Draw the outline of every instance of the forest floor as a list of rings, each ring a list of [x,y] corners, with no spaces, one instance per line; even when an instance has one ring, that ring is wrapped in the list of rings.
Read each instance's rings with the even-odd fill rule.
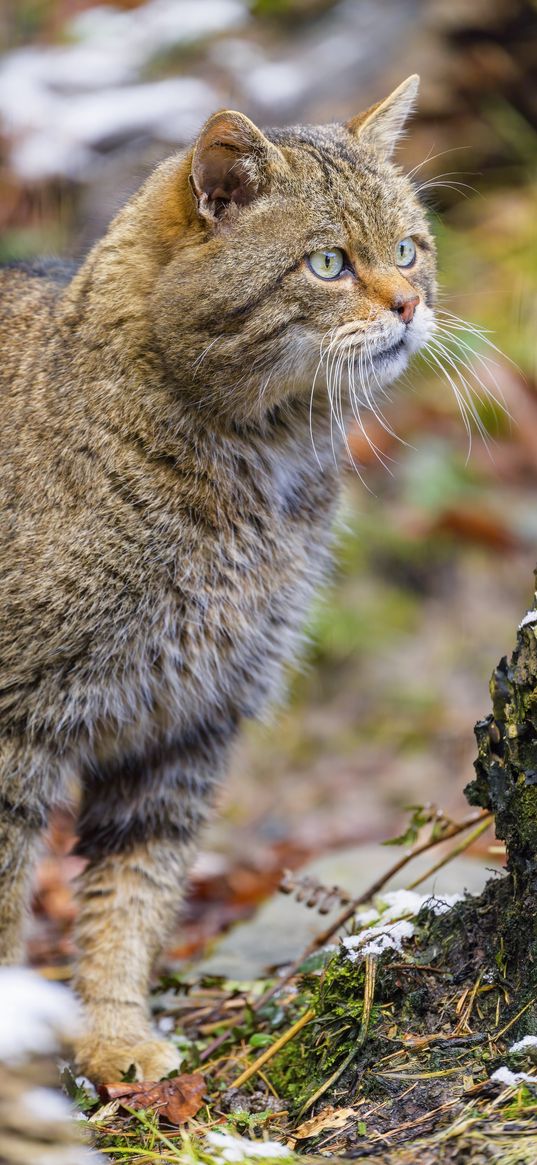
[[[297,910],[319,912],[314,936],[291,965],[248,981],[209,974],[202,967],[164,974],[152,995],[155,1021],[184,1054],[180,1074],[159,1083],[112,1082],[96,1091],[64,1071],[64,1084],[85,1117],[93,1140],[111,1161],[190,1163],[303,1158],[350,1157],[359,1161],[378,1159],[389,1165],[500,1162],[504,1165],[532,1165],[537,1159],[537,1036],[518,1037],[535,1027],[535,998],[520,1004],[505,953],[496,933],[495,903],[508,892],[508,878],[494,876],[480,897],[427,888],[442,869],[448,879],[466,848],[491,825],[490,814],[473,812],[457,823],[431,811],[413,813],[394,862],[353,902],[342,889],[308,877],[287,875],[282,888]],[[414,889],[389,890],[397,873]],[[427,859],[416,877],[417,856]]]
[[[463,900],[438,918],[416,898],[385,898],[420,881],[420,896],[482,891],[485,870],[502,871],[503,850],[463,801],[476,749],[471,727],[489,710],[488,679],[499,658],[513,647],[514,630],[531,601],[537,527],[536,248],[535,128],[528,113],[526,5],[435,0],[416,13],[414,4],[362,5],[369,51],[344,31],[355,6],[328,0],[255,0],[242,26],[159,56],[137,81],[189,76],[217,85],[219,104],[240,104],[266,122],[342,117],[419,67],[424,79],[421,112],[400,158],[406,166],[422,165],[439,253],[442,311],[450,310],[458,339],[471,347],[473,400],[490,439],[468,442],[447,375],[419,361],[386,407],[388,429],[370,415],[349,439],[364,482],[348,471],[334,578],[312,616],[303,668],[291,678],[289,703],[270,724],[246,732],[192,876],[184,920],[166,951],[153,997],[156,1020],[184,1050],[183,1079],[144,1097],[100,1098],[65,1078],[108,1160],[144,1165],[157,1161],[212,1165],[235,1161],[349,1156],[395,1164],[537,1163],[537,1107],[530,1054],[511,1052],[519,1009],[501,950],[488,950],[487,980],[466,957],[470,908]],[[10,260],[41,252],[82,253],[145,171],[172,147],[137,130],[131,140],[102,137],[85,177],[31,182],[12,169],[7,138],[0,141],[0,255]],[[48,977],[68,981],[73,957],[74,883],[81,861],[71,856],[75,814],[65,809],[55,816],[38,873],[30,951],[31,963]],[[43,3],[12,5],[15,46],[34,31],[35,44],[62,41],[57,14],[70,6]],[[401,951],[358,957],[366,908],[413,929]],[[301,96],[272,109],[274,81],[255,98],[240,86],[282,64],[306,78]],[[359,56],[344,70],[320,69],[314,46],[341,32]],[[384,879],[391,860],[432,839],[436,845],[391,879]],[[458,822],[471,815],[472,824],[440,845],[430,835],[439,821]],[[385,850],[380,843],[405,832],[409,805],[424,807],[399,850]],[[452,920],[460,949],[448,951],[429,929]],[[336,928],[344,897],[360,901],[361,915]],[[427,878],[427,871],[459,845],[469,847]],[[531,1079],[490,1080],[501,1067]],[[491,405],[483,386],[505,401],[506,411]],[[478,332],[456,322],[457,316],[478,323]],[[118,0],[119,8],[135,10],[138,0]],[[286,894],[277,889],[287,868]]]

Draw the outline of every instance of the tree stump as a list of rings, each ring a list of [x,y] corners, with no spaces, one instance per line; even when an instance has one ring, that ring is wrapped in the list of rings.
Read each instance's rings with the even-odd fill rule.
[[[494,814],[497,837],[506,842],[508,877],[504,892],[497,895],[498,920],[498,938],[503,939],[511,980],[523,999],[536,994],[537,976],[537,608],[527,613],[519,626],[516,647],[509,661],[504,657],[493,674],[491,681],[492,713],[475,726],[479,757],[475,761],[476,777],[465,790],[469,803],[490,809]],[[528,1031],[537,1029],[537,1017],[529,1012],[527,1018]]]

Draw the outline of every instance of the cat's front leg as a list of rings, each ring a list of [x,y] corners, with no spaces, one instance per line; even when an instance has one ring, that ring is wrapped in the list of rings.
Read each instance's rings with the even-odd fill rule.
[[[75,987],[85,1006],[86,1032],[75,1047],[78,1068],[96,1081],[118,1081],[133,1064],[137,1079],[157,1080],[179,1067],[180,1057],[174,1045],[158,1036],[151,1023],[148,1005],[149,980],[153,962],[170,932],[183,894],[189,855],[187,849],[172,841],[154,841],[91,861],[81,879],[77,938],[80,954],[75,977]]]
[[[117,1080],[133,1063],[138,1079],[159,1079],[178,1067],[180,1058],[174,1045],[159,1038],[152,1025],[147,1004],[151,968],[172,928],[182,896],[199,829],[205,818],[215,775],[221,769],[224,757],[221,734],[206,728],[202,741],[193,729],[184,739],[153,747],[144,755],[127,757],[87,777],[80,819],[78,852],[90,859],[81,881],[77,941],[81,952],[74,984],[85,1005],[88,1031],[76,1048],[78,1067],[97,1081]]]

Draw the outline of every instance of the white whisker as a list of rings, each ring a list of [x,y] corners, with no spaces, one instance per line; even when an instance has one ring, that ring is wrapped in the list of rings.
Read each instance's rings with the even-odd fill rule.
[[[448,312],[441,312],[442,318],[437,322],[437,329],[445,340],[451,342],[469,358],[477,360],[493,382],[499,394],[500,400],[496,397],[488,385],[484,384],[473,365],[469,370],[486,394],[508,418],[512,423],[514,419],[511,415],[507,406],[502,389],[491,366],[499,369],[502,365],[490,356],[476,351],[464,338],[464,334],[473,336],[477,342],[486,345],[516,368],[516,364],[502,353],[501,351],[477,325],[470,324]],[[463,359],[457,352],[458,358]]]
[[[374,455],[388,472],[392,472],[385,461],[381,452],[373,441],[364,424],[359,405],[359,399],[356,393],[354,380],[355,363],[353,359],[352,369],[352,373],[349,380],[349,398],[353,415],[356,422],[362,434]],[[364,382],[362,376],[362,369],[363,351],[361,347],[358,352],[358,367],[357,371],[362,392],[364,391]]]
[[[457,152],[460,150],[470,148],[463,146],[458,146],[456,147],[452,147],[446,150],[443,150],[433,155],[429,152],[425,159],[410,170],[407,174],[407,178],[411,179],[418,170],[422,169],[424,165],[450,153]]]
[[[484,383],[473,364],[469,363],[457,352],[457,357],[460,361],[474,377],[487,396],[513,424],[514,419],[508,409],[502,389],[491,366],[498,368],[501,367],[498,362],[477,352],[466,342],[459,337],[454,335],[446,328],[440,325],[438,332],[445,342],[451,342],[467,357],[478,361],[493,382],[499,394],[499,398],[493,393],[489,386]]]
[[[327,355],[327,367],[326,374],[327,386],[330,408],[330,434],[331,446],[334,463],[337,464],[337,458],[334,441],[334,422],[337,427],[337,416],[335,408],[334,391],[335,393],[334,371],[335,353],[337,353],[337,340],[335,337],[331,343]]]
[[[470,383],[462,371],[460,365],[468,367],[460,358],[456,361],[452,353],[434,336],[429,345],[429,352],[432,352],[434,346],[448,363],[458,378],[459,382],[470,412],[486,446],[488,449],[488,443],[487,439],[489,435],[476,407],[474,397],[483,405],[483,398]],[[471,368],[470,372],[474,374]]]
[[[491,331],[473,323],[467,321],[444,309],[438,309],[437,314],[441,315],[446,323],[453,321],[453,327],[458,330],[475,335],[479,339],[498,354],[501,358],[511,364],[520,374],[520,370],[515,361],[508,356],[490,339]]]
[[[222,339],[222,336],[218,336],[211,341],[208,345],[197,358],[194,362],[193,369],[196,373],[208,353],[217,342]]]
[[[350,405],[354,417],[367,441],[368,439],[361,418],[358,406],[354,399],[354,395],[352,387],[353,379],[353,360],[352,351],[348,349],[347,354],[348,388]],[[365,480],[361,471],[357,466],[351,451],[347,445],[350,461],[360,480],[368,492],[373,496],[373,492]]]
[[[429,368],[435,371],[430,361],[424,353],[428,354],[445,377],[450,385],[454,394],[468,438],[468,445],[467,462],[471,456],[472,441],[472,431],[467,412],[467,403],[461,394],[453,378],[445,368],[438,356],[431,349],[429,340],[422,350],[422,358]]]
[[[381,426],[386,432],[401,444],[408,447],[405,440],[395,433],[377,404],[369,386],[368,380],[366,375],[362,383],[363,390],[365,394],[366,403]],[[386,396],[385,390],[379,381],[377,373],[369,348],[367,336],[365,338],[365,357],[376,382],[377,388],[382,395]]]
[[[416,186],[418,195],[424,191],[436,188],[443,188],[459,191],[467,198],[468,194],[464,193],[467,189],[477,196],[481,196],[479,191],[472,185],[459,180],[457,175],[464,177],[466,172],[455,171],[450,172],[445,172],[435,176]],[[470,176],[467,171],[467,176]]]
[[[325,355],[324,350],[324,344],[328,337],[333,335],[335,329],[333,328],[327,331],[321,339],[319,347],[319,358],[313,378],[309,404],[309,429],[313,452],[321,470],[323,467],[316,449],[313,431],[313,407],[315,390],[319,373],[321,369]]]

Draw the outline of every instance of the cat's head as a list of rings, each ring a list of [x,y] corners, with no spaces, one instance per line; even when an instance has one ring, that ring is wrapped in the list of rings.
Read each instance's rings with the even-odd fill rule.
[[[417,94],[418,77],[407,79],[390,97],[344,124],[260,130],[241,113],[226,111],[213,115],[203,128],[182,169],[184,229],[167,239],[169,254],[154,289],[152,315],[161,353],[171,372],[201,407],[235,419],[253,417],[292,395],[310,394],[314,378],[333,392],[342,375],[356,392],[373,392],[398,376],[432,331],[435,290],[435,250],[425,214],[412,183],[390,159]]]

